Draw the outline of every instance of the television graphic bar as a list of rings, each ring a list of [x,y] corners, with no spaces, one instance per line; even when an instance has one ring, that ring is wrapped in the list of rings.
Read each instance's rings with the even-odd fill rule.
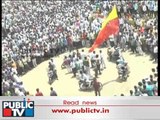
[[[79,120],[81,119],[86,120],[88,119],[93,120],[97,120],[101,119],[102,120],[111,119],[117,120],[121,119],[128,120],[136,119],[141,120],[156,120],[160,119],[159,110],[160,112],[160,98],[158,97],[104,97],[99,98],[93,97],[82,97],[84,98],[71,97],[29,97],[30,101],[29,102],[25,102],[26,104],[25,106],[23,102],[23,97],[0,97],[0,108],[1,106],[0,112],[1,114],[0,119],[3,120],[9,119],[10,120],[24,119],[27,120],[41,120],[43,119],[48,120],[52,119],[57,120],[68,120],[72,119]],[[10,108],[13,114],[9,113]],[[24,115],[23,111],[25,111]]]

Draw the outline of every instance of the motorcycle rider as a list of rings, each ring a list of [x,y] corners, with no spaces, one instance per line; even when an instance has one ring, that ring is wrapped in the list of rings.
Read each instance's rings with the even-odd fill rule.
[[[49,63],[50,62],[53,67],[54,65],[54,69],[56,67],[55,64],[55,60],[53,59],[54,58],[50,59]]]
[[[124,64],[126,71],[127,76],[129,76],[130,71],[129,68],[128,63],[126,61]]]
[[[109,60],[112,60],[112,53],[114,53],[115,49],[114,51],[114,47],[111,48],[110,46],[107,51],[108,57],[109,55]]]
[[[115,46],[116,47],[112,47],[108,49],[107,53],[109,57],[109,60],[111,60],[115,59],[116,60],[122,56],[121,53],[121,52],[120,48]]]
[[[89,76],[81,71],[80,72],[79,76],[80,82],[81,82],[85,84],[86,86],[88,82],[88,86],[92,85],[91,84],[91,81],[89,80]]]
[[[48,83],[51,84],[53,80],[53,71],[50,67],[49,69],[48,74],[49,79]]]
[[[95,77],[97,78],[98,76],[98,72],[100,76],[101,74],[100,64],[101,65],[100,61],[101,63],[99,55],[97,53],[95,60],[95,62],[93,64],[93,69],[95,73]]]
[[[49,70],[50,70],[54,71],[55,69],[55,65],[50,61],[49,60],[49,65],[48,66]]]
[[[127,63],[125,62],[124,64],[120,63],[117,65],[117,67],[119,75],[122,74],[122,76],[127,76],[128,78],[129,70]]]
[[[125,61],[123,57],[122,56],[120,57],[119,58],[117,61],[118,64],[125,64]]]
[[[50,62],[49,60],[49,67],[48,65],[49,69],[49,73],[47,74],[51,73],[49,74],[53,73],[53,75],[58,81],[58,79],[56,68],[55,63],[52,58]]]
[[[118,58],[121,58],[122,54],[121,55],[121,51],[119,47],[118,47],[116,48],[115,49],[115,50],[113,54],[113,55],[117,61]]]

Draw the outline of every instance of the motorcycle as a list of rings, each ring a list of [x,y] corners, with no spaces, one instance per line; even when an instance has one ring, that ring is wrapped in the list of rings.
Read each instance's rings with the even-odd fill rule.
[[[108,57],[106,58],[110,61],[116,62],[121,56],[119,55],[118,51],[114,51],[114,53],[111,52],[113,51],[108,50],[107,53]]]
[[[89,90],[94,90],[93,83],[93,77],[92,80],[91,78],[89,82],[84,81],[86,82],[80,80],[79,82],[79,86],[80,90],[84,91]],[[103,86],[101,82],[100,83],[100,90],[101,90]]]
[[[126,81],[129,75],[128,74],[126,71],[122,71],[124,72],[120,72],[119,75],[119,79],[123,81]]]
[[[56,70],[52,71],[49,71],[48,75],[49,73],[49,79],[48,83],[51,85],[57,78],[58,81]]]

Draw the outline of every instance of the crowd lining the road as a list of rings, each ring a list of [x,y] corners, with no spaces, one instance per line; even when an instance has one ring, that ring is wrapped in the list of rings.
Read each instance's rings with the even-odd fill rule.
[[[113,47],[115,48],[119,47],[122,51],[131,50],[135,54],[143,55],[146,54],[150,55],[153,62],[157,62],[158,45],[158,30],[157,32],[158,20],[157,12],[158,10],[158,0],[148,1],[101,1],[86,1],[80,0],[76,1],[36,1],[2,1],[2,92],[4,96],[20,96],[31,95],[24,87],[22,82],[19,77],[23,75],[29,71],[34,68],[39,64],[44,61],[57,56],[63,53],[68,52],[75,54],[73,50],[84,47],[90,47],[93,43],[100,29],[103,16],[106,16],[111,10],[112,7],[116,2],[120,25],[120,30],[117,36],[112,36],[100,47]],[[150,96],[157,95],[157,86],[158,82],[155,75],[151,75],[147,83],[147,79],[143,79],[143,81],[138,83],[138,86],[134,86],[134,91],[130,91],[131,95],[138,96],[144,94]],[[89,71],[90,66],[88,66],[87,62],[83,62],[88,59],[81,53],[81,58],[75,60],[84,64],[86,71]],[[103,60],[101,65],[97,67],[98,69],[95,74],[101,74],[100,67],[105,68],[105,60]],[[95,58],[102,60],[103,56],[100,55]],[[73,74],[75,70],[72,63],[72,65]],[[92,57],[90,57],[90,61],[92,64]],[[91,53],[91,55],[95,53]]]

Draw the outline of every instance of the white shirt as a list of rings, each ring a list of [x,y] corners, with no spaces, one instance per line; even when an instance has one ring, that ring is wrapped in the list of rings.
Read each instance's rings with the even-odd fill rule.
[[[158,48],[159,47],[155,46],[153,51],[154,53],[158,53]]]
[[[90,57],[92,59],[90,60],[95,60],[96,56],[96,54],[92,53]]]
[[[25,96],[23,92],[22,91],[20,92],[19,90],[19,96]]]
[[[13,76],[14,80],[18,83],[22,82],[20,78],[15,74]]]
[[[154,5],[154,11],[157,12],[158,10],[158,6],[156,5],[158,4]]]
[[[117,6],[118,12],[120,12],[121,6],[119,5]]]
[[[81,56],[82,60],[84,60],[84,56],[85,58],[86,56],[85,52],[81,52]]]
[[[83,65],[83,60],[81,59],[80,58],[79,63],[80,67],[84,66]]]
[[[71,65],[72,69],[76,67],[75,62],[71,62]]]
[[[17,70],[14,68],[12,68],[12,73],[13,73],[17,74]]]
[[[15,88],[15,92],[19,97],[20,95],[20,93],[19,88]]]
[[[120,24],[124,24],[124,22],[123,18],[120,18],[119,20]]]
[[[143,8],[142,8],[144,12],[147,10],[146,5],[143,5]]]
[[[143,94],[141,95],[143,96],[147,96],[149,95],[145,93]]]
[[[85,81],[86,79],[86,82],[89,82],[89,76],[87,76],[87,75],[83,73],[82,76],[80,73],[80,80]]]
[[[125,4],[123,7],[124,12],[127,12],[127,9]]]

